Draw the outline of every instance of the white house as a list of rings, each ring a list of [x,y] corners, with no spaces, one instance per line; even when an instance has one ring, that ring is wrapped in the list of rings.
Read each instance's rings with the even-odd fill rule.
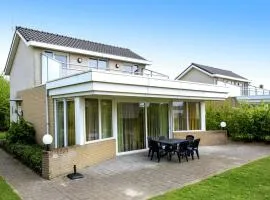
[[[226,70],[207,66],[199,64],[194,63],[190,63],[192,64],[187,68],[179,75],[174,79],[178,80],[205,83],[219,85],[228,87],[230,92],[229,91],[229,96],[233,97],[238,96],[245,95],[243,94],[247,93],[247,89],[251,81],[231,71]]]
[[[65,147],[70,153],[59,163],[66,168],[76,162],[79,167],[87,166],[118,155],[142,150],[147,148],[147,136],[162,136],[173,137],[176,131],[205,131],[205,100],[224,100],[228,95],[228,89],[222,85],[214,85],[210,83],[199,83],[174,80],[170,80],[167,76],[147,69],[150,62],[127,48],[122,48],[31,29],[17,27],[13,39],[5,69],[5,74],[10,76],[11,94],[11,119],[16,121],[19,113],[27,120],[33,123],[37,133],[37,140],[40,144],[42,136],[47,133],[54,137],[53,146],[56,150]],[[53,160],[62,156],[52,156]],[[55,173],[51,169],[50,174]]]

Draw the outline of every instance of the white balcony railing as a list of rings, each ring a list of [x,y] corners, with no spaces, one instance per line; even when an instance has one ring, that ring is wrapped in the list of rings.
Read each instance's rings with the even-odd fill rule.
[[[59,61],[44,54],[41,54],[42,64],[42,83],[45,83],[49,81],[65,77],[83,72],[89,71],[89,70],[93,69],[97,70],[110,71],[114,72],[123,73],[141,76],[152,77],[169,79],[169,76],[165,75],[161,73],[150,70],[143,68],[133,71],[121,70],[108,68],[104,69],[92,68],[87,65],[83,65],[74,63],[64,63]]]
[[[253,86],[248,86],[250,87],[242,88],[241,89],[241,96],[257,96],[266,95],[270,95],[270,90],[257,87]]]

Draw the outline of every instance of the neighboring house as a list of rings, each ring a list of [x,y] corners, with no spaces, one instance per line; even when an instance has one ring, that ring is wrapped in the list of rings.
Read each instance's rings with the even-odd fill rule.
[[[251,81],[231,71],[221,69],[194,63],[192,63],[189,67],[185,69],[182,73],[175,78],[177,80],[188,81],[204,83],[219,85],[229,87],[230,93],[229,91],[229,96],[233,97],[238,96],[240,96],[247,92],[247,89]]]
[[[165,75],[145,69],[151,63],[139,55],[128,49],[73,38],[26,28],[17,27],[13,39],[5,69],[5,74],[10,76],[11,95],[11,120],[16,121],[18,113],[22,115],[25,119],[33,123],[37,133],[36,138],[41,145],[43,134],[50,133],[54,139],[52,146],[55,150],[53,154],[48,154],[48,159],[55,159],[49,164],[47,177],[51,177],[72,170],[73,164],[77,164],[79,168],[93,164],[120,154],[139,151],[147,148],[147,137],[163,135],[167,137],[173,137],[176,132],[205,131],[205,100],[224,100],[228,95],[227,87],[204,84],[171,80]]]

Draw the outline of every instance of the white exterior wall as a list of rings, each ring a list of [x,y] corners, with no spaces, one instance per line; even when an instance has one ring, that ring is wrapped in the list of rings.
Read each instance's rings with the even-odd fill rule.
[[[15,58],[14,59],[13,64],[10,75],[10,99],[14,99],[18,98],[17,93],[19,91],[26,89],[31,88],[35,86],[35,74],[34,61],[33,50],[31,47],[27,47],[25,43],[21,40],[20,40]],[[12,121],[16,121],[17,119],[17,115],[15,112],[16,108],[17,110],[16,103],[11,101],[10,106],[10,116]]]
[[[229,94],[228,94],[230,97],[241,96],[241,90],[242,86],[235,85],[229,84],[231,83],[226,83],[222,81],[217,81],[217,85],[221,86],[225,86],[229,88]]]
[[[203,83],[214,84],[214,79],[206,74],[194,68],[191,69],[191,70],[187,72],[184,76],[179,79],[180,80],[184,81],[197,82]]]

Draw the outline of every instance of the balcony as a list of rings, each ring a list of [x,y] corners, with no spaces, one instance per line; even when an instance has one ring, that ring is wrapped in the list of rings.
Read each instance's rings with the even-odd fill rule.
[[[270,102],[270,90],[258,87],[253,86],[249,86],[249,87],[241,89],[241,96],[239,96],[238,95],[237,100],[246,102],[251,103],[257,104],[261,102]]]
[[[158,78],[169,79],[169,76],[166,75],[161,73],[150,70],[143,68],[139,68],[135,70],[115,69],[107,68],[106,69],[92,68],[87,65],[83,65],[74,63],[67,63],[61,62],[44,54],[41,54],[42,64],[42,83],[44,84],[48,82],[49,81],[56,80],[60,78],[71,76],[76,74],[93,70],[96,71],[105,71],[114,73],[118,73],[127,74],[146,77],[154,77]]]

